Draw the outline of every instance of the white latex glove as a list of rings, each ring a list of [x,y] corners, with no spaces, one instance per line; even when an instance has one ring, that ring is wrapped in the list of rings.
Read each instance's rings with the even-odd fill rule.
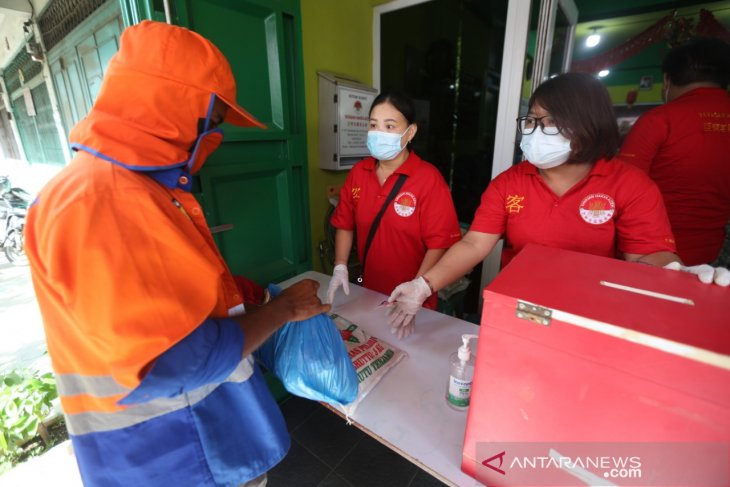
[[[398,327],[391,327],[391,333],[396,335],[398,339],[402,339],[407,337],[412,334],[415,329],[415,315],[411,315],[410,319],[407,323],[402,326]]]
[[[716,284],[723,287],[730,285],[730,270],[723,267],[715,267],[705,264],[694,266],[685,266],[675,261],[664,266],[665,269],[678,270],[690,273],[697,275],[700,281],[707,284],[715,283]]]
[[[339,264],[334,267],[332,277],[330,281],[327,293],[327,304],[332,304],[337,290],[341,285],[346,295],[349,295],[349,272],[347,266],[343,264]]]
[[[392,304],[389,311],[389,323],[391,326],[391,332],[397,335],[399,339],[406,337],[414,331],[415,325],[414,319],[416,314],[421,307],[423,303],[432,293],[431,288],[422,276],[413,280],[403,283],[396,287],[387,301]]]

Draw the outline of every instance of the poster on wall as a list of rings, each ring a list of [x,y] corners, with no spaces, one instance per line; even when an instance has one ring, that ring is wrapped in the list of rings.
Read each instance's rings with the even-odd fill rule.
[[[639,89],[644,90],[651,90],[653,85],[653,76],[649,75],[645,75],[640,78],[640,80]]]
[[[376,94],[355,88],[340,86],[338,97],[338,120],[339,142],[339,157],[362,157],[368,155],[367,142],[367,134],[369,122],[369,111]]]

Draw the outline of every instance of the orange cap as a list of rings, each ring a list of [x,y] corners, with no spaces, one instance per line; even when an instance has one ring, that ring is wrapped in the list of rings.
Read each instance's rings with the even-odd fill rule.
[[[267,127],[236,102],[236,85],[229,63],[221,52],[212,42],[187,28],[147,20],[126,29],[121,38],[120,49],[113,61],[120,67],[127,65],[134,70],[146,72],[151,75],[162,77],[204,90],[213,91],[229,108],[225,118],[225,122],[244,127]],[[128,36],[131,42],[124,42]]]

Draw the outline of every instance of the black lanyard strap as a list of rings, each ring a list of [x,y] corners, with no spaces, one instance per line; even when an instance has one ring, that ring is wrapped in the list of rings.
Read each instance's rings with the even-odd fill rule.
[[[396,196],[398,192],[402,187],[407,177],[407,174],[399,174],[398,178],[380,210],[373,221],[367,237],[364,249],[360,276],[356,279],[358,283],[362,283],[365,267],[366,260],[369,250],[371,244],[380,222],[389,204]]]

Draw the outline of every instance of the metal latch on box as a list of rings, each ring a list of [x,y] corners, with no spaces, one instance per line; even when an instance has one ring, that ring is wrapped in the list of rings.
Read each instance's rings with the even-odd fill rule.
[[[539,306],[518,300],[516,312],[516,317],[547,326],[550,324],[552,316],[552,311],[551,309]]]

